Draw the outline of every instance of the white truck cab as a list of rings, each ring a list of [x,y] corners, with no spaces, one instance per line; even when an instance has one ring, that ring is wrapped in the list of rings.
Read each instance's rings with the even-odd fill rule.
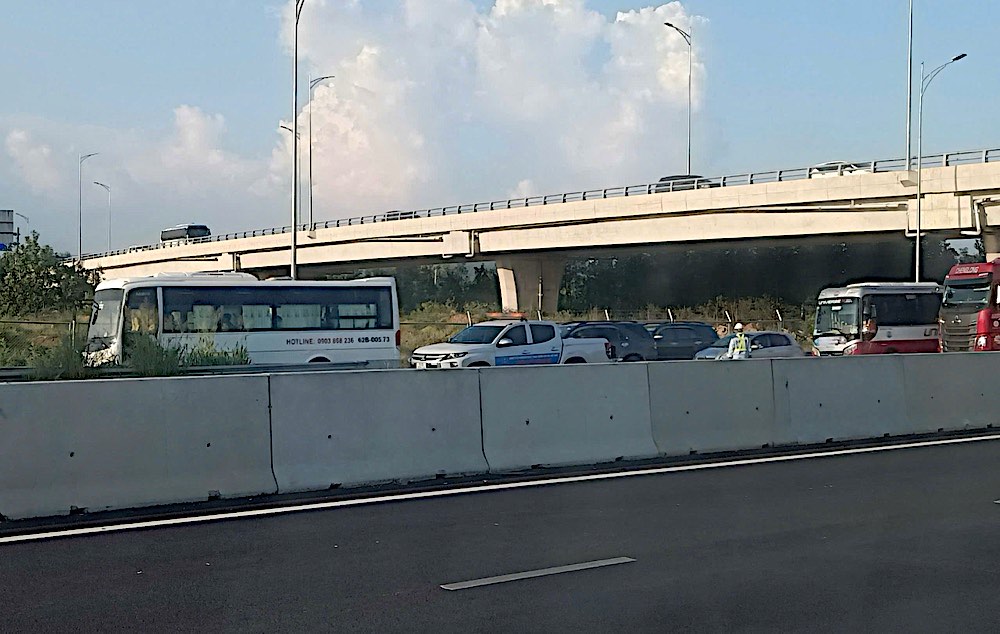
[[[420,369],[554,364],[567,363],[606,363],[611,361],[610,343],[603,339],[591,338],[577,338],[563,339],[555,322],[524,320],[495,320],[472,325],[458,333],[446,342],[420,347],[411,354],[410,366]]]

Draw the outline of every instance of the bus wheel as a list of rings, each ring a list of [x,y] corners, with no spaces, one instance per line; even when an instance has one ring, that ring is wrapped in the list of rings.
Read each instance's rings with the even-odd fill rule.
[[[486,362],[475,362],[471,364],[467,367],[490,367],[490,364]]]
[[[643,359],[640,355],[636,354],[632,354],[627,356],[622,360],[625,362],[634,362],[643,361]]]
[[[566,364],[578,364],[587,363],[584,359],[576,357],[568,359],[565,363]]]
[[[327,358],[323,357],[318,357],[316,358],[310,359],[308,363],[327,363],[331,362]]]

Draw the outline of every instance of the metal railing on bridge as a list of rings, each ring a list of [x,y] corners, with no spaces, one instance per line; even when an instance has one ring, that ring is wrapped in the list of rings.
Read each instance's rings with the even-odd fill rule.
[[[570,192],[559,194],[503,199],[494,201],[406,211],[397,210],[381,213],[300,225],[297,230],[303,231],[460,214],[531,207],[542,205],[719,187],[801,180],[818,177],[862,173],[906,171],[906,158],[860,162],[841,161],[802,168],[756,172],[706,178],[682,178],[652,183]],[[147,250],[168,249],[173,247],[289,233],[290,225],[138,246],[101,253],[85,254],[82,259],[90,259]],[[922,165],[926,168],[985,163],[1000,161],[1000,148],[934,154],[922,157]],[[916,164],[915,156],[911,162],[911,170]]]

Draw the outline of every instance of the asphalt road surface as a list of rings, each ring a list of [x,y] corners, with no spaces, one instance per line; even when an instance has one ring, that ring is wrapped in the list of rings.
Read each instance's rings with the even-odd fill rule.
[[[0,631],[343,631],[510,632],[651,631],[1000,631],[1000,503],[1000,440],[575,483],[16,544],[0,544]],[[635,561],[454,590],[440,586],[496,576],[619,558]]]

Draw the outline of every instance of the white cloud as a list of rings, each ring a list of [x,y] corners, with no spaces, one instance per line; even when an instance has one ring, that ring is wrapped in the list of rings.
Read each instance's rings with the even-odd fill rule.
[[[62,185],[62,180],[54,162],[51,148],[47,144],[35,142],[30,133],[22,129],[13,129],[6,135],[5,145],[8,156],[12,159],[18,176],[36,192],[51,192]]]
[[[316,74],[336,74],[336,79],[316,90],[312,104],[305,106],[298,125],[305,131],[310,106],[314,117],[314,164],[317,217],[333,218],[394,208],[432,206],[496,198],[503,192],[544,193],[651,180],[684,164],[688,45],[662,22],[669,21],[689,30],[693,19],[679,2],[618,13],[612,20],[589,8],[586,0],[499,0],[482,12],[469,0],[403,1],[388,9],[356,3],[320,3],[308,6],[299,31],[300,60]],[[694,69],[694,103],[697,110],[705,71],[696,57]],[[273,168],[289,163],[287,142],[273,155]],[[290,10],[286,9],[283,40],[290,43]]]
[[[498,0],[483,10],[470,0],[387,0],[377,3],[311,0],[306,6],[299,33],[302,173],[308,174],[308,118],[312,111],[316,216],[319,220],[381,212],[645,182],[682,169],[685,147],[688,47],[663,21],[701,29],[705,21],[691,16],[679,2],[621,12],[610,18],[593,10],[586,0]],[[275,145],[269,156],[247,157],[227,149],[226,118],[193,105],[179,105],[168,132],[126,130],[42,120],[0,120],[0,131],[13,167],[0,171],[1,184],[14,182],[51,215],[50,229],[66,245],[75,243],[76,184],[78,152],[101,152],[86,164],[84,193],[85,245],[100,247],[102,193],[85,181],[101,179],[114,187],[117,246],[153,241],[160,227],[187,221],[202,221],[221,232],[286,224],[292,138],[274,122]],[[706,69],[699,63],[695,35],[694,104],[700,104]],[[283,4],[280,40],[290,50],[292,1]],[[306,86],[309,74],[337,76],[315,89],[309,104]]]

